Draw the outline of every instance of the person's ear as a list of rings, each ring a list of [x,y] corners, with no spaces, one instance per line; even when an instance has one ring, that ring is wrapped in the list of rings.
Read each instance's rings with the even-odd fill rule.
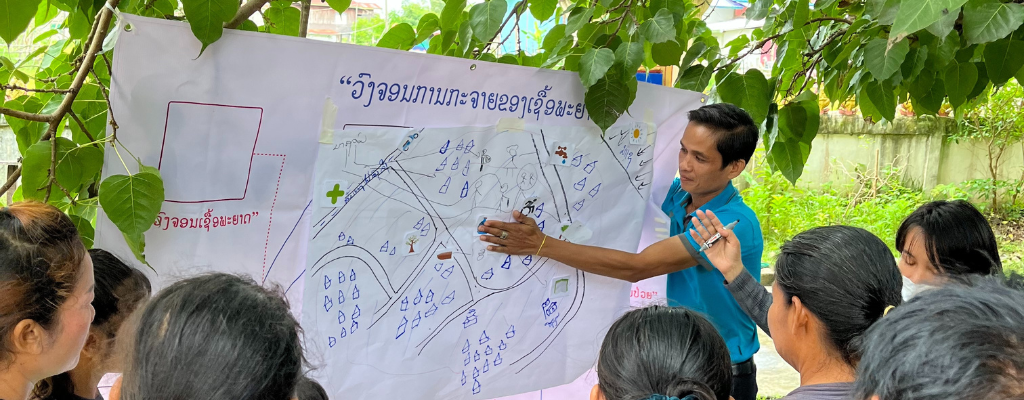
[[[739,160],[735,160],[727,165],[726,169],[730,178],[730,179],[734,179],[740,175],[743,172],[747,165],[747,161],[741,159]]]
[[[26,319],[20,321],[15,327],[12,334],[12,345],[16,353],[23,353],[37,356],[43,353],[48,335],[44,328],[35,321],[30,319]]]
[[[94,359],[106,353],[106,348],[108,344],[108,340],[101,335],[90,329],[86,342],[82,350],[82,356]]]
[[[811,316],[808,309],[803,305],[801,300],[796,296],[792,296],[792,306],[790,307],[792,327],[795,332],[808,332],[810,328]]]
[[[605,400],[603,393],[602,393],[598,384],[595,384],[592,388],[590,395],[590,400]]]
[[[881,397],[877,395],[873,395],[871,398],[871,400],[882,400],[879,398]]]

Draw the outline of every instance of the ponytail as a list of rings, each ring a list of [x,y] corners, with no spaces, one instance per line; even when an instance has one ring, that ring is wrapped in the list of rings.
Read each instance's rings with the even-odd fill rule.
[[[689,378],[676,378],[668,387],[665,394],[670,398],[693,400],[717,400],[715,393],[707,384],[697,380]]]

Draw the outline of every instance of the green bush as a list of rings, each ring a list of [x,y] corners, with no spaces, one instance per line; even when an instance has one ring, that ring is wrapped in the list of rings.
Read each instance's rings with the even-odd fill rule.
[[[881,238],[898,257],[894,244],[897,230],[902,221],[918,207],[926,202],[938,199],[972,199],[975,187],[968,185],[940,185],[928,193],[908,188],[899,181],[900,171],[892,168],[884,171],[874,182],[854,179],[847,182],[825,184],[818,188],[791,185],[781,173],[771,171],[761,162],[751,172],[744,172],[742,176],[749,185],[742,193],[744,200],[759,217],[764,238],[764,261],[773,264],[781,245],[799,233],[815,227],[842,224],[864,228]],[[1006,274],[1013,272],[1024,274],[1024,245],[1018,232],[1015,238],[1013,230],[1024,226],[1024,210],[1017,208],[1010,210],[1004,208],[994,226],[1000,245],[1000,253]],[[980,207],[986,212],[985,204]]]

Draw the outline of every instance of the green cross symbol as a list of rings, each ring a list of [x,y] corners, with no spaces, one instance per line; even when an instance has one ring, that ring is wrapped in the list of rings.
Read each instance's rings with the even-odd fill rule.
[[[340,190],[340,184],[335,184],[332,190],[328,191],[326,194],[326,196],[331,198],[331,204],[336,204],[338,198],[344,196],[345,194],[344,190]]]

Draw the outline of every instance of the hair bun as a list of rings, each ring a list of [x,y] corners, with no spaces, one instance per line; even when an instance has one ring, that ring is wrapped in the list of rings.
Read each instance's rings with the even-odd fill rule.
[[[692,400],[717,400],[715,393],[708,385],[703,382],[688,378],[677,378],[666,388],[665,393],[666,397],[672,398]]]

